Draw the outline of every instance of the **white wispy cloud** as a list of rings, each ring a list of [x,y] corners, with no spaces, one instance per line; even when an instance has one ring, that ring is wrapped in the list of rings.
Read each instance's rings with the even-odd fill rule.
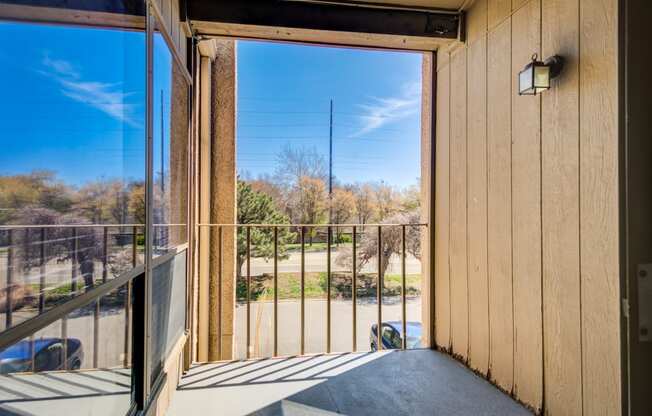
[[[140,127],[140,123],[134,118],[135,105],[125,101],[132,94],[121,90],[121,83],[108,83],[100,81],[84,79],[79,70],[69,61],[51,58],[49,53],[45,53],[42,61],[43,69],[38,72],[55,80],[61,88],[61,93],[65,96],[99,110],[119,121],[124,122],[132,126]]]
[[[418,112],[419,108],[420,92],[420,84],[417,82],[411,82],[404,85],[399,95],[392,97],[372,97],[369,103],[358,105],[363,114],[358,116],[361,127],[348,137],[352,138],[362,136],[391,123],[410,116]]]

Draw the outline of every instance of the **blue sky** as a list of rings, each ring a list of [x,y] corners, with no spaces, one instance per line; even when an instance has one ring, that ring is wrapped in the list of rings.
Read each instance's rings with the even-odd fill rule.
[[[414,185],[420,173],[420,128],[421,54],[413,53],[329,47],[250,41],[239,41],[237,46],[238,112],[238,170],[254,177],[265,173],[272,174],[276,165],[276,155],[286,145],[314,148],[328,160],[329,102],[334,101],[334,176],[342,182],[371,181],[383,181],[396,186]]]
[[[65,182],[78,185],[101,178],[144,179],[145,38],[143,33],[16,23],[0,23],[0,88],[4,94],[0,104],[0,174],[27,173],[36,169],[54,170]]]
[[[339,181],[382,181],[399,186],[414,184],[419,174],[421,54],[324,47],[279,43],[238,41],[238,170],[253,176],[274,171],[277,153],[285,145],[314,148],[328,158],[329,99],[334,100],[334,174]],[[4,22],[0,24],[0,39],[6,40],[0,49],[0,86],[4,98],[0,103],[0,175],[26,173],[38,169],[52,170],[65,182],[76,185],[99,179],[143,180],[144,176],[145,80],[145,38],[144,33]],[[160,158],[160,90],[164,96],[166,121],[169,116],[170,71],[171,57],[161,38],[157,36],[155,44],[155,72],[154,122],[155,162]]]

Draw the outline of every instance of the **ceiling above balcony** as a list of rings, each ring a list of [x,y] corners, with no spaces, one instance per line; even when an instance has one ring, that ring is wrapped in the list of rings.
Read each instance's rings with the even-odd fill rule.
[[[356,1],[332,0],[251,0],[239,2],[228,0],[187,0],[188,17],[194,30],[200,35],[227,36],[366,46],[374,46],[405,49],[434,50],[440,46],[460,38],[464,21],[456,9],[463,0]]]
[[[411,7],[429,9],[459,10],[469,0],[353,0],[349,1],[343,0],[307,0],[307,1],[331,3],[370,5],[376,5],[392,7]]]

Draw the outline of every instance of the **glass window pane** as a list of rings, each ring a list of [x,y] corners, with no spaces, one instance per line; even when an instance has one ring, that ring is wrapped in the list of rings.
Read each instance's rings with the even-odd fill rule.
[[[145,138],[145,31],[0,21],[0,79],[4,80],[3,99],[0,103],[0,218],[0,301],[0,330],[28,319],[133,268],[133,256],[143,251],[137,238],[134,248],[133,227],[144,222]]]
[[[94,302],[82,307],[30,336],[0,351],[0,414],[64,415],[77,414],[100,415],[125,415],[131,406],[131,391],[132,381],[130,357],[127,353],[125,338],[128,329],[126,307],[128,289],[124,287],[105,295],[99,303]]]
[[[171,249],[187,242],[188,166],[188,150],[189,124],[188,103],[189,83],[183,75],[183,71],[176,62],[164,37],[159,31],[154,31],[153,50],[154,61],[153,90],[153,163],[153,220],[154,228],[153,232],[154,256],[162,254]]]

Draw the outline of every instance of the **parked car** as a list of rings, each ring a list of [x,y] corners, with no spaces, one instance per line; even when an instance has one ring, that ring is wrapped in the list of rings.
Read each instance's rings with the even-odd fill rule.
[[[402,321],[389,321],[382,323],[382,349],[398,349],[402,348]],[[406,324],[407,340],[407,348],[417,348],[421,347],[421,343],[422,327],[420,322],[412,322],[408,321]],[[377,324],[372,324],[370,332],[370,342],[371,350],[374,351],[378,350],[377,343]]]
[[[66,369],[71,370],[77,370],[81,368],[84,354],[82,344],[80,340],[73,338],[67,338],[67,357],[64,362],[64,340],[60,338],[41,338],[33,341],[27,340],[22,341],[0,352],[0,374],[5,374],[21,372],[37,372],[62,370]]]

